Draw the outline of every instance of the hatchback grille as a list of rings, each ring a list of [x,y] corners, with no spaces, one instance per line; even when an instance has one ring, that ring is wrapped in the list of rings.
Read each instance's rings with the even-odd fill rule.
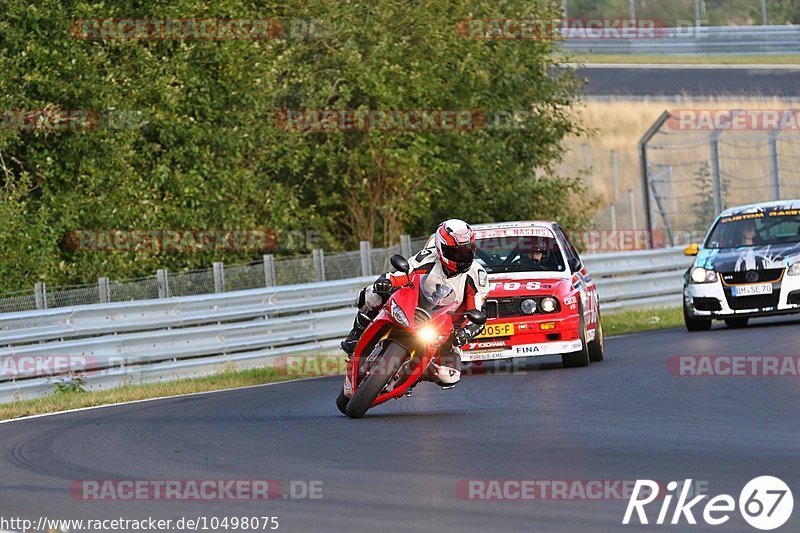
[[[768,283],[775,282],[781,278],[784,270],[782,267],[775,269],[751,270],[745,271],[727,272],[719,273],[726,284]]]

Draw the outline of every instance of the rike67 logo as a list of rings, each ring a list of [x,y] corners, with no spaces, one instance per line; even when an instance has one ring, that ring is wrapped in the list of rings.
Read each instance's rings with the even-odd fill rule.
[[[740,492],[738,499],[738,506],[740,514],[749,525],[760,530],[773,530],[785,524],[791,516],[794,504],[792,493],[787,484],[780,479],[772,476],[760,476],[749,481]],[[669,482],[655,524],[662,525],[667,523],[675,525],[683,523],[697,525],[695,513],[701,514],[702,520],[709,525],[721,525],[729,521],[737,506],[737,502],[732,495],[723,494],[712,497],[703,506],[699,505],[708,495],[697,495],[689,500],[693,480],[690,479],[679,485],[676,481]],[[622,523],[626,525],[630,524],[635,511],[639,524],[650,524],[645,508],[659,497],[659,483],[651,480],[637,480],[630,498]],[[677,499],[673,510],[671,506],[675,495]],[[680,494],[676,491],[680,487]],[[641,493],[646,495],[640,498]]]

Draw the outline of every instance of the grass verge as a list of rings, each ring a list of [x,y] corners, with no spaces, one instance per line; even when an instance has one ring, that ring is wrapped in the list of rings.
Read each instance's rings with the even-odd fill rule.
[[[163,382],[124,386],[112,389],[92,391],[84,391],[71,388],[58,391],[36,399],[22,400],[0,405],[0,420],[12,419],[31,415],[63,411],[80,408],[140,400],[243,387],[323,375],[340,374],[343,370],[342,357],[308,356],[298,356],[284,360],[283,366],[236,371],[230,370],[211,376]],[[605,314],[602,319],[606,336],[677,327],[683,324],[681,309],[634,310]]]
[[[632,310],[603,314],[603,321],[604,332],[606,336],[628,334],[646,331],[666,329],[684,326],[682,308],[673,308],[638,310]]]
[[[286,373],[274,368],[261,368],[238,371],[227,371],[211,376],[163,382],[129,385],[111,389],[92,391],[69,390],[54,392],[42,397],[28,400],[22,400],[0,405],[0,420],[9,419],[38,414],[62,411],[80,408],[124,402],[249,386],[290,380],[308,376],[304,374]]]
[[[800,63],[800,54],[770,55],[705,55],[695,56],[643,54],[639,55],[603,54],[579,54],[571,57],[571,61],[578,63],[638,64],[678,64],[737,65],[741,64],[768,65],[796,64]]]

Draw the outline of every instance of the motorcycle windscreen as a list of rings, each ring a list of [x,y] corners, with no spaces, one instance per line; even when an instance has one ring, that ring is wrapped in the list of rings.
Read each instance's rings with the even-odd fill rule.
[[[454,288],[445,277],[435,274],[427,274],[422,277],[420,285],[420,305],[429,310],[450,305],[456,301],[456,293]]]

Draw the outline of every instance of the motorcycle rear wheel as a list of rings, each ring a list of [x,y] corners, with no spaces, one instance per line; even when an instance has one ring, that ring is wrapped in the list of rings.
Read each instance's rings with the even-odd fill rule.
[[[345,414],[349,417],[355,419],[363,417],[392,378],[400,369],[408,355],[405,349],[397,343],[389,341],[371,369],[370,374],[364,382],[359,385],[355,393],[346,405]]]

